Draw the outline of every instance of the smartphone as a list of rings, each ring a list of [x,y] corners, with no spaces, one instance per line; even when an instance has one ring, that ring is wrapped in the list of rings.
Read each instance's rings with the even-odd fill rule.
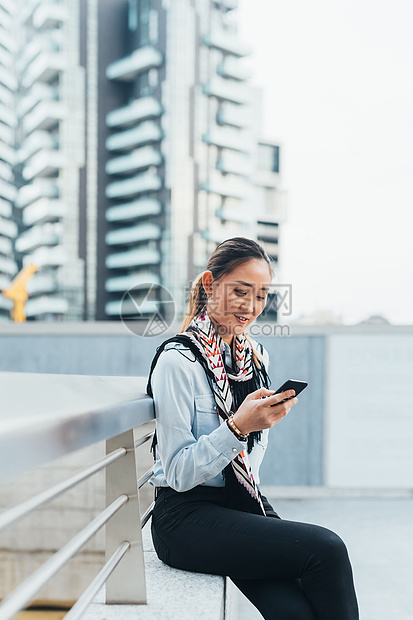
[[[295,396],[297,396],[301,392],[307,387],[308,383],[304,381],[298,380],[289,379],[274,393],[278,393],[277,394],[291,389],[295,390]],[[291,395],[291,397],[287,398],[270,406],[275,406],[295,397]]]

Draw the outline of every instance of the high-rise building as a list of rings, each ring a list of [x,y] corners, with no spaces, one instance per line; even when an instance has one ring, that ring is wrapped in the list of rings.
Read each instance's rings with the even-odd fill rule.
[[[16,200],[16,210],[20,210],[22,227],[15,246],[23,267],[32,262],[39,268],[27,285],[30,295],[25,311],[27,319],[82,319],[84,307],[84,259],[80,252],[81,218],[80,177],[85,165],[85,133],[84,110],[85,101],[84,70],[80,64],[80,4],[78,0],[67,2],[32,0],[19,0],[19,9],[16,15],[17,25],[17,50],[16,71],[18,83],[17,102],[18,129],[16,138],[18,173],[18,190]]]
[[[178,317],[185,311],[189,283],[202,271],[212,250],[225,238],[240,235],[259,239],[274,260],[278,261],[279,187],[279,146],[261,137],[259,93],[249,85],[250,73],[245,61],[249,51],[237,37],[237,0],[16,0],[17,85],[6,91],[17,98],[17,125],[15,135],[17,150],[3,142],[16,155],[16,182],[15,219],[19,224],[13,252],[20,267],[32,262],[40,268],[29,281],[30,298],[26,305],[27,319],[88,320],[119,320],[120,312],[126,317],[136,313],[136,305],[125,297],[125,292],[138,286],[145,301],[139,308],[143,315],[153,313],[165,287],[172,295]],[[0,275],[2,251],[11,247],[0,238]],[[12,161],[6,164],[11,175]]]
[[[0,0],[0,290],[7,288],[17,271],[18,267],[13,248],[13,244],[18,234],[18,225],[13,219],[12,205],[15,198],[15,182],[13,169],[15,161],[15,129],[16,125],[15,104],[15,96],[17,84],[14,72],[15,44],[13,33],[15,6],[13,0]],[[12,302],[0,293],[0,320],[9,319]]]
[[[110,81],[122,85],[124,98],[105,118],[111,132],[106,142],[108,152],[106,197],[109,201],[106,218],[110,227],[107,234],[107,278],[100,283],[106,316],[118,317],[123,291],[139,282],[160,282],[170,290],[180,315],[184,311],[188,284],[205,266],[207,258],[218,243],[231,236],[241,235],[260,238],[274,260],[278,261],[278,202],[270,198],[279,183],[279,146],[261,142],[256,93],[249,85],[250,73],[244,61],[249,51],[237,36],[236,0],[194,2],[189,0],[131,0],[128,4],[126,53],[108,66],[106,74]],[[136,308],[130,303],[130,312],[135,314]]]

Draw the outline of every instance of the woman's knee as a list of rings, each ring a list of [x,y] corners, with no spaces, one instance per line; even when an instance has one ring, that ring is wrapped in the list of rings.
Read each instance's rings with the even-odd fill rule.
[[[317,550],[316,554],[320,562],[333,566],[349,564],[349,558],[346,544],[340,536],[333,531],[323,527],[319,527],[319,532]]]

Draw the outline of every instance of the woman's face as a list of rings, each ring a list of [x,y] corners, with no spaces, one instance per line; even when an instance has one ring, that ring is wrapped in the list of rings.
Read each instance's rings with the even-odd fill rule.
[[[232,270],[229,274],[224,275],[219,281],[213,279],[212,271],[205,271],[202,280],[205,290],[210,297],[207,301],[208,314],[216,330],[227,344],[231,344],[233,335],[241,333],[261,314],[265,307],[271,280],[270,268],[264,259],[251,259]]]

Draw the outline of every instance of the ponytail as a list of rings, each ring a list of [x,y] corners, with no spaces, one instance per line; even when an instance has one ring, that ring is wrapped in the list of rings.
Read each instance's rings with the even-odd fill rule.
[[[202,277],[204,272],[200,273],[193,283],[187,312],[185,316],[182,324],[180,329],[180,333],[184,332],[187,328],[194,317],[199,314],[203,307],[206,303],[207,297],[202,281]]]

